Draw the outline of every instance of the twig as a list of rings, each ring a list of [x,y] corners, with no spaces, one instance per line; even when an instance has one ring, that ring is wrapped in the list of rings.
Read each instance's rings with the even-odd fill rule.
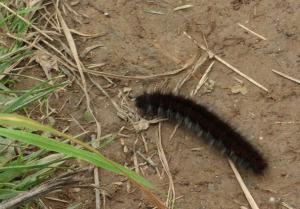
[[[207,51],[211,58],[212,57],[213,57],[220,62],[229,68],[233,71],[246,79],[258,87],[262,89],[267,92],[269,92],[269,90],[265,87],[257,82],[253,79],[240,71],[236,68],[230,64],[214,53],[201,44],[199,43],[193,38],[188,34],[185,32],[183,32],[184,34],[185,35],[191,40],[200,48],[203,50]]]
[[[273,69],[272,68],[272,72],[273,72],[285,78],[297,83],[298,84],[300,84],[300,80],[292,77],[284,73],[277,71]]]
[[[95,201],[96,207],[94,208],[98,209],[101,209],[101,204],[100,191],[99,187],[100,188],[99,172],[99,171],[98,167],[94,167],[94,182],[96,187],[95,190]]]
[[[238,171],[233,163],[229,158],[228,161],[232,169],[239,184],[243,191],[245,196],[249,203],[252,209],[259,209],[259,208],[256,203],[248,189],[245,184],[243,180]]]
[[[94,167],[94,177],[95,193],[95,206],[96,204],[95,208],[97,209],[101,209],[101,200],[100,193],[101,195],[100,186],[100,181],[99,168],[95,166]],[[95,139],[92,141],[96,141],[96,143],[92,143],[92,146],[96,149],[98,149],[100,146],[100,139]]]
[[[139,164],[138,162],[137,155],[136,146],[139,140],[138,136],[134,143],[133,148],[133,159],[135,170],[136,173],[140,174]]]
[[[7,10],[11,13],[13,14],[23,21],[28,25],[35,29],[37,31],[48,39],[52,41],[53,41],[53,39],[37,27],[24,18],[8,7],[4,4],[5,3],[0,2],[0,6],[4,7]]]
[[[237,25],[249,32],[254,35],[263,40],[267,40],[264,36],[260,35],[255,32],[251,30],[245,26],[239,23],[237,23]]]

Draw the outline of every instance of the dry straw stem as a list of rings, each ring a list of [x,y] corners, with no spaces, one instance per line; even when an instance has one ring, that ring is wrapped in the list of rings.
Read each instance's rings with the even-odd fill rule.
[[[95,188],[96,186],[95,191],[95,196],[96,200],[95,198],[96,209],[101,209],[101,202],[100,191],[99,187],[100,189],[99,170],[96,166],[94,169],[94,178]]]
[[[22,38],[17,37],[9,33],[6,33],[7,36],[16,40],[21,41],[29,45],[29,46],[34,48],[40,50],[46,54],[53,57],[53,58],[57,59],[58,62],[70,70],[74,72],[76,69],[76,65],[66,58],[63,60],[57,56],[53,54],[52,54],[40,46],[39,46],[32,42],[30,42]],[[41,41],[46,41],[44,40],[43,40]],[[45,42],[43,43],[48,43],[46,42]]]
[[[66,38],[72,53],[73,57],[75,61],[81,78],[83,90],[85,94],[87,107],[88,110],[91,114],[93,118],[96,123],[97,129],[97,139],[100,139],[101,135],[101,128],[100,124],[95,116],[93,111],[91,107],[89,94],[88,94],[86,82],[85,77],[83,71],[84,71],[83,66],[80,60],[74,40],[68,27],[62,16],[60,11],[57,8],[57,15]]]
[[[215,62],[213,61],[209,66],[201,78],[198,83],[198,85],[197,85],[195,90],[191,92],[191,96],[192,96],[196,95],[198,91],[208,79],[208,74],[211,70],[213,65],[214,65]]]
[[[92,78],[90,75],[89,78],[91,81],[96,87],[97,88],[108,98],[114,107],[117,111],[118,112],[123,112],[122,108],[115,102],[105,90],[100,84],[93,79]]]
[[[180,124],[181,123],[177,123],[174,128],[170,136],[169,137],[169,141],[171,141],[175,135],[178,128],[179,128]]]
[[[101,72],[93,70],[85,70],[87,73],[95,75],[105,76],[109,78],[121,79],[128,80],[151,80],[162,77],[166,77],[178,74],[190,67],[194,63],[194,59],[198,56],[195,56],[195,57],[187,61],[184,66],[176,70],[167,72],[165,73],[153,75],[143,76],[128,76],[113,74],[111,73]]]
[[[286,203],[285,202],[281,202],[281,205],[286,208],[289,209],[294,209],[294,208],[290,206]]]
[[[273,72],[285,78],[294,82],[298,84],[300,84],[300,80],[292,77],[284,73],[277,71],[273,69],[272,72]]]
[[[204,53],[203,55],[199,57],[199,58],[193,67],[192,70],[191,70],[188,72],[187,73],[183,79],[178,83],[174,89],[174,92],[178,92],[180,88],[184,85],[185,82],[189,80],[196,71],[206,62],[209,57],[208,53]]]
[[[139,184],[133,181],[129,178],[130,182],[142,191],[143,191],[146,196],[147,196],[148,200],[152,203],[159,209],[167,209],[167,208],[160,200],[160,199],[155,196],[150,190]],[[124,111],[119,106],[109,95],[103,88],[101,85],[96,82],[90,77],[89,77],[90,79],[99,90],[108,98],[116,109],[118,111]],[[126,176],[125,173],[124,175]]]
[[[176,200],[174,184],[171,172],[170,171],[167,159],[164,152],[162,144],[161,127],[161,123],[159,123],[158,130],[158,136],[156,144],[157,144],[158,154],[163,167],[169,179],[169,188],[168,192],[167,199],[166,203],[169,208],[173,209],[175,205],[175,200]]]
[[[22,58],[21,58],[10,66],[4,70],[3,74],[1,75],[0,76],[0,80],[2,80],[5,76],[5,74],[9,74],[9,72],[11,72],[22,60],[23,62],[24,57]]]
[[[264,36],[260,35],[257,33],[251,30],[245,26],[239,23],[237,23],[237,25],[249,32],[259,38],[263,40],[267,40]]]
[[[68,27],[61,14],[59,10],[57,8],[57,15],[66,38],[72,53],[73,57],[75,61],[81,78],[83,90],[85,95],[86,99],[87,108],[96,123],[97,129],[97,140],[100,140],[101,134],[101,126],[94,114],[94,113],[91,107],[89,94],[88,94],[86,82],[85,77],[83,71],[83,66],[79,58],[76,46],[74,40]],[[96,189],[95,187],[96,209],[100,209],[101,202],[100,195],[100,191],[97,187]],[[94,170],[94,177],[95,185],[98,186],[100,185],[99,176],[99,172],[97,167],[95,167]]]
[[[259,209],[259,208],[256,203],[248,189],[245,184],[243,180],[235,166],[233,162],[229,159],[228,160],[229,164],[233,171],[237,180],[240,185],[240,186],[242,189],[246,198],[250,205],[252,209]]]
[[[183,33],[191,40],[200,48],[203,50],[207,51],[207,53],[211,56],[209,57],[213,57],[220,62],[236,73],[243,77],[258,87],[262,89],[267,92],[269,92],[269,90],[265,87],[257,82],[253,79],[240,71],[236,68],[230,64],[214,53],[201,44],[197,42],[197,41],[184,31]]]
[[[272,124],[299,124],[300,122],[292,121],[277,121]]]
[[[34,25],[32,24],[27,20],[21,16],[19,15],[14,11],[5,5],[4,3],[0,2],[0,6],[4,7],[7,10],[11,13],[13,14],[23,21],[28,25],[35,29],[37,31],[48,39],[52,41],[54,40],[44,32]]]
[[[44,197],[45,199],[57,202],[68,204],[69,202],[68,201],[57,198],[51,197]],[[43,205],[45,209],[49,209],[46,207],[45,206],[47,205]],[[41,200],[40,198],[39,200]]]
[[[165,73],[153,75],[143,76],[128,76],[113,74],[111,73],[101,72],[93,70],[86,70],[84,71],[90,74],[101,76],[105,76],[109,78],[121,79],[128,80],[152,80],[161,77],[166,77],[177,74],[187,69],[190,65],[189,66],[187,62],[187,64],[182,67],[182,68],[172,71],[171,71]]]
[[[135,170],[136,173],[140,174],[139,163],[138,164],[137,154],[136,147],[139,140],[138,136],[134,143],[133,148],[133,159]]]
[[[102,33],[90,34],[82,33],[74,29],[70,29],[70,32],[83,37],[92,38],[101,37],[107,35],[107,33]]]

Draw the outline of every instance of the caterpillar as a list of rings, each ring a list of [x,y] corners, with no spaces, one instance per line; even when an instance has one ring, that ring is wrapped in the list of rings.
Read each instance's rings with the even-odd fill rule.
[[[263,156],[238,132],[230,125],[225,122],[216,114],[208,110],[208,108],[189,99],[183,96],[177,95],[170,93],[164,93],[160,91],[149,93],[143,93],[135,98],[135,106],[140,109],[143,114],[151,116],[159,116],[168,118],[170,120],[181,124],[201,138],[206,142],[214,146],[224,154],[228,156],[235,164],[251,170],[256,174],[262,174],[267,167],[267,163]]]

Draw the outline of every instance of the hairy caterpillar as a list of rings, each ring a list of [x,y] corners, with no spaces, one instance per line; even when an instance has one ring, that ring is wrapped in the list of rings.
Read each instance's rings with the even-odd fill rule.
[[[210,144],[214,145],[223,153],[227,155],[231,160],[237,164],[250,169],[257,174],[262,174],[267,167],[267,162],[257,150],[239,133],[215,114],[207,109],[207,108],[193,101],[182,96],[176,95],[169,93],[164,93],[157,91],[158,92],[145,93],[136,97],[135,104],[146,115],[167,117],[170,120],[180,123]]]

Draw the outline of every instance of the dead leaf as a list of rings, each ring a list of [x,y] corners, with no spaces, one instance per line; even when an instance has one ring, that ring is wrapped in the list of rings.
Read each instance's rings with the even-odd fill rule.
[[[132,90],[132,88],[128,87],[124,87],[123,90],[124,93],[130,93]]]
[[[58,71],[58,66],[57,59],[54,57],[40,50],[39,50],[35,52],[35,54],[32,59],[33,60],[39,64],[42,68],[46,75],[47,79],[51,79],[51,70],[53,69],[57,71]]]
[[[246,86],[242,84],[238,83],[240,84],[237,84],[231,87],[231,91],[234,95],[235,94],[241,93],[243,95],[247,94],[248,91],[247,90]]]
[[[142,119],[138,121],[133,124],[134,129],[139,132],[140,131],[147,130],[149,127],[149,121],[145,120],[146,119]]]

